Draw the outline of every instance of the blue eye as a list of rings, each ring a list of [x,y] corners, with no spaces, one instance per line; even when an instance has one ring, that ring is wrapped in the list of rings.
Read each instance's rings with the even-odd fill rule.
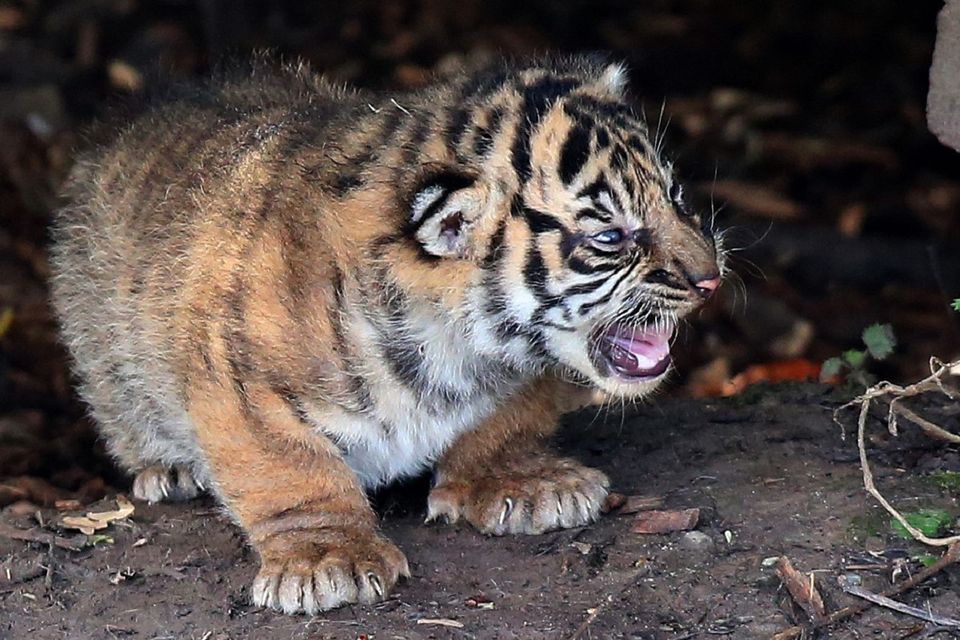
[[[624,240],[625,236],[623,231],[619,229],[608,229],[592,236],[592,239],[597,242],[607,245],[616,245],[621,244]]]

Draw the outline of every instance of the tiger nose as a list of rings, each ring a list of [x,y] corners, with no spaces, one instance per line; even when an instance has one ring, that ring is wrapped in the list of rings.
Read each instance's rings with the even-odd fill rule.
[[[715,275],[715,276],[697,281],[693,285],[698,294],[705,299],[709,298],[720,285],[721,279],[719,275]]]

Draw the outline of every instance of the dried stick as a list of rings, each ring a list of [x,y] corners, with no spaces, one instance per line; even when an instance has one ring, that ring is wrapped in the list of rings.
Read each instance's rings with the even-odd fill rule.
[[[82,545],[78,546],[71,539],[58,536],[51,533],[46,533],[38,531],[20,529],[0,522],[0,536],[6,537],[12,539],[29,542],[36,542],[56,546],[60,548],[72,551],[78,551],[82,550]]]
[[[890,598],[905,592],[960,560],[960,543],[953,543],[946,551],[943,556],[930,566],[924,568],[902,582],[884,591],[879,595]],[[817,629],[829,626],[860,614],[870,608],[874,604],[868,601],[845,607],[829,615],[822,621],[812,625],[811,629]],[[802,635],[806,628],[801,626],[794,626],[773,636],[771,640],[794,640]]]
[[[785,556],[781,556],[777,562],[777,572],[794,601],[802,608],[813,621],[823,620],[826,616],[826,610],[822,599],[815,586],[813,573],[809,574],[809,579],[805,578],[801,573],[794,568],[790,560]]]
[[[960,620],[943,616],[911,606],[854,585],[843,584],[842,588],[844,592],[862,598],[880,606],[945,627],[960,628]]]
[[[868,389],[865,393],[837,409],[834,414],[834,420],[843,427],[838,418],[839,411],[860,404],[857,441],[865,489],[917,540],[932,546],[948,546],[960,541],[960,535],[941,538],[931,538],[909,523],[904,516],[889,503],[876,487],[872,470],[868,461],[865,442],[866,423],[868,418],[870,405],[873,400],[889,395],[895,396],[890,400],[888,416],[888,428],[891,434],[897,434],[897,416],[901,415],[916,423],[927,433],[936,438],[950,442],[960,442],[960,437],[945,430],[898,404],[899,400],[931,391],[939,390],[950,398],[957,398],[959,394],[943,385],[942,379],[944,375],[960,365],[960,360],[946,364],[936,359],[931,359],[931,375],[916,383],[903,387],[887,382],[881,382]]]

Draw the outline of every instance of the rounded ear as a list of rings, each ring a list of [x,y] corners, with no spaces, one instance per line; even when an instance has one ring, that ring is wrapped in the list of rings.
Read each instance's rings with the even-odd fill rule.
[[[627,87],[628,79],[628,73],[625,65],[620,62],[608,64],[603,70],[598,80],[598,84],[613,97],[619,99],[623,98]]]
[[[471,253],[473,223],[478,219],[483,209],[483,194],[476,188],[476,178],[460,169],[447,167],[431,170],[418,184],[409,200],[408,215],[408,230],[427,254],[437,257],[464,258]]]

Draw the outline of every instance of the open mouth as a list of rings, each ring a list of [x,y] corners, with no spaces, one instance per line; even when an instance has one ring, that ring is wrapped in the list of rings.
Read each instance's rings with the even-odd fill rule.
[[[674,328],[672,324],[663,324],[656,326],[650,325],[637,327],[624,325],[612,325],[599,338],[599,354],[606,363],[611,374],[628,381],[634,382],[658,378],[668,370],[671,364],[670,343]]]

